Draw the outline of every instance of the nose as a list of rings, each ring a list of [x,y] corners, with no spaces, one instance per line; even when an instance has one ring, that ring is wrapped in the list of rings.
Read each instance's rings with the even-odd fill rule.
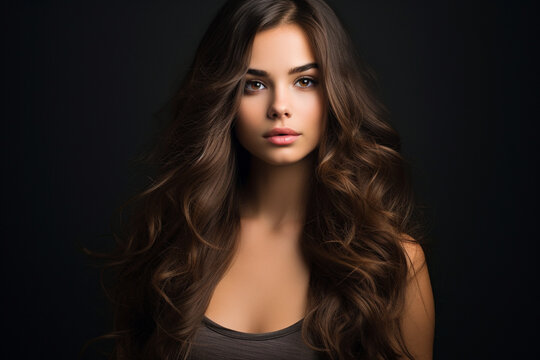
[[[268,110],[267,115],[269,119],[276,120],[287,118],[290,118],[292,114],[291,112],[290,99],[287,93],[287,87],[282,87],[278,88],[276,87],[273,92],[273,96],[270,104]]]

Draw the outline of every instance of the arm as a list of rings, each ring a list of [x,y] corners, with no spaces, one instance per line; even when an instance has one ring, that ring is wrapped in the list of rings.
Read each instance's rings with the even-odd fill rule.
[[[409,264],[409,277],[406,289],[404,311],[401,320],[401,325],[404,341],[410,353],[414,356],[415,360],[431,360],[433,356],[434,324],[435,320],[433,295],[427,266],[423,250],[419,244],[405,241],[403,245]]]

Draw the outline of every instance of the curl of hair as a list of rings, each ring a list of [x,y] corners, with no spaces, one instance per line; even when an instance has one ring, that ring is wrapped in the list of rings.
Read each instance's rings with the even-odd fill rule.
[[[321,72],[321,81],[328,104],[328,117],[313,173],[301,246],[310,267],[311,275],[307,312],[303,324],[302,335],[308,345],[330,359],[393,359],[399,356],[412,357],[405,347],[399,325],[399,316],[403,308],[408,265],[403,249],[404,234],[412,235],[419,241],[420,233],[415,231],[415,205],[406,164],[400,153],[400,136],[385,122],[386,112],[373,94],[373,77],[353,51],[354,47],[334,12],[321,0],[243,0],[227,2],[217,15],[202,39],[191,67],[172,102],[171,121],[150,157],[156,176],[147,187],[130,202],[129,222],[117,236],[116,251],[101,255],[107,259],[107,268],[115,269],[115,281],[111,297],[115,306],[115,330],[108,336],[117,339],[112,359],[187,359],[195,331],[200,324],[214,288],[229,265],[237,245],[235,241],[240,221],[238,202],[239,191],[247,174],[247,154],[234,137],[235,115],[242,95],[252,42],[256,33],[286,23],[298,24],[308,35]]]

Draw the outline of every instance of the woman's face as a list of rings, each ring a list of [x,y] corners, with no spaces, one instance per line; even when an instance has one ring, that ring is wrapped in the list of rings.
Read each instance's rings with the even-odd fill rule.
[[[312,49],[304,31],[297,24],[288,24],[260,32],[255,36],[244,91],[239,108],[235,130],[237,138],[244,148],[260,160],[273,165],[285,165],[294,163],[303,159],[316,148],[319,143],[326,119],[326,107],[322,88],[319,84],[319,72]]]

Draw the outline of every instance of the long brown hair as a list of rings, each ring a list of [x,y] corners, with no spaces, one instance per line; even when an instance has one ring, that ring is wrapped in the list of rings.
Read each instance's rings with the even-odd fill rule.
[[[412,357],[405,347],[399,324],[409,266],[402,246],[405,233],[420,238],[414,227],[415,205],[406,164],[400,153],[400,137],[385,120],[386,112],[373,94],[373,77],[355,53],[353,44],[336,15],[323,0],[232,0],[223,6],[204,35],[191,66],[172,102],[171,120],[149,158],[156,172],[151,183],[130,202],[129,222],[116,235],[117,249],[106,255],[107,268],[114,269],[115,279],[111,294],[115,308],[115,328],[111,336],[117,339],[113,359],[187,359],[194,334],[201,322],[214,288],[229,265],[235,250],[240,220],[238,204],[239,194],[248,171],[247,152],[239,145],[234,135],[235,117],[243,91],[252,43],[256,33],[286,23],[296,23],[307,33],[321,72],[321,81],[328,104],[328,122],[317,151],[301,245],[311,273],[307,313],[303,323],[302,334],[307,344],[329,359],[393,359],[399,356]]]

